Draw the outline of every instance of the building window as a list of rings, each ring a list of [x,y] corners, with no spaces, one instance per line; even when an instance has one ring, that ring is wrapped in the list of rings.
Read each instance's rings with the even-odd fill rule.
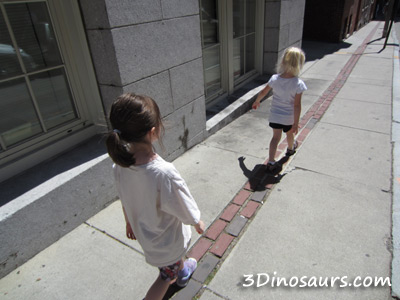
[[[257,11],[257,6],[262,2],[254,0],[200,0],[200,8],[204,73],[206,101],[210,102],[217,97],[225,93],[232,93],[237,86],[245,80],[260,71],[261,67],[257,65],[257,47],[262,46],[257,34],[259,24],[262,30],[262,22],[257,22],[263,14]]]
[[[222,91],[221,76],[221,43],[219,37],[219,23],[218,2],[214,0],[201,0],[201,21],[202,37],[203,59],[206,97],[209,97]]]
[[[45,1],[44,2],[18,3],[1,4],[0,27],[1,32],[0,39],[0,140],[2,151],[8,150],[16,145],[48,132],[58,127],[77,119],[77,111],[73,101],[66,73]]]
[[[255,69],[254,60],[255,62],[255,17],[256,13],[255,8],[255,0],[242,0],[238,1],[233,1],[233,30],[232,34],[233,44],[233,77],[237,83],[243,75],[247,74]]]
[[[28,1],[8,1],[0,0],[0,181],[60,152],[65,151],[65,144],[72,146],[95,134],[97,129],[92,125],[96,122],[101,123],[104,119],[93,69],[91,63],[77,1],[50,0]],[[29,159],[29,155],[35,154],[35,159]],[[65,141],[62,146],[60,141]]]

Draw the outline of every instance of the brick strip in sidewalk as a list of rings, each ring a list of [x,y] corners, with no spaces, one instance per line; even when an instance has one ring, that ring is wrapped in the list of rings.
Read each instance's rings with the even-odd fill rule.
[[[191,281],[204,285],[204,283],[212,272],[218,268],[229,254],[230,250],[242,236],[244,229],[252,220],[262,206],[263,200],[267,198],[269,192],[275,185],[270,183],[265,186],[265,191],[253,191],[248,181],[238,192],[204,234],[189,251],[187,256],[196,258],[199,263],[198,267],[201,271],[201,275],[195,273]],[[327,110],[333,100],[344,85],[362,54],[378,28],[379,22],[349,59],[338,75],[332,83],[304,115],[299,122],[301,129],[296,138],[300,147],[312,130],[316,124]],[[194,296],[202,291],[197,284],[187,286],[181,293],[185,290],[185,294]],[[278,147],[282,156],[287,146],[286,140],[283,140]],[[193,286],[193,290],[191,292],[191,286]]]

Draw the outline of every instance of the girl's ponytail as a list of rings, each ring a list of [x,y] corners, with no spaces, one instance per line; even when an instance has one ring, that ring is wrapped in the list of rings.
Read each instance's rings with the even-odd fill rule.
[[[113,103],[111,107],[109,118],[110,123],[113,130],[109,132],[105,142],[110,156],[114,162],[122,167],[129,167],[136,163],[133,148],[135,143],[151,143],[145,139],[147,134],[152,128],[156,128],[158,133],[159,137],[163,134],[164,128],[162,123],[160,111],[155,101],[148,96],[136,95],[132,93],[126,93],[118,97]]]
[[[112,160],[117,164],[123,167],[128,167],[136,163],[133,153],[130,153],[128,144],[122,140],[120,134],[117,130],[112,130],[108,135],[106,140],[106,144],[108,152]]]

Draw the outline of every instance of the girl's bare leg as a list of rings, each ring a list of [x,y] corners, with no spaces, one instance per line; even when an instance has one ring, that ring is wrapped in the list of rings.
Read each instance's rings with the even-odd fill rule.
[[[273,136],[270,142],[269,153],[269,160],[270,162],[274,162],[275,160],[275,156],[277,149],[277,147],[281,139],[282,133],[282,129],[274,129],[273,127]]]
[[[162,280],[160,274],[148,291],[146,295],[145,300],[162,300],[166,293],[170,284],[174,283],[177,280],[170,281]],[[181,263],[180,270],[184,267],[184,263],[182,258]]]
[[[164,296],[167,291],[170,284],[171,283],[162,279],[161,280],[161,276],[158,276],[158,277],[148,291],[145,298],[147,300],[162,300]]]
[[[294,142],[294,134],[292,130],[291,130],[286,133],[287,137],[287,141],[288,147],[289,150],[293,150]]]

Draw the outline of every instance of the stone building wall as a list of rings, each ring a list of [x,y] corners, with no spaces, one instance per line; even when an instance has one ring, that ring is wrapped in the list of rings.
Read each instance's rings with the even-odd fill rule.
[[[264,43],[264,73],[269,74],[275,73],[276,64],[279,58],[287,47],[294,46],[301,47],[304,20],[305,0],[265,0],[265,20]]]
[[[81,7],[98,82],[105,110],[108,115],[111,103],[120,93],[131,92],[148,95],[158,103],[166,124],[165,149],[160,151],[161,155],[170,160],[174,159],[192,146],[203,140],[206,126],[204,89],[199,11],[198,0],[153,0],[141,1],[119,0],[80,0]]]

